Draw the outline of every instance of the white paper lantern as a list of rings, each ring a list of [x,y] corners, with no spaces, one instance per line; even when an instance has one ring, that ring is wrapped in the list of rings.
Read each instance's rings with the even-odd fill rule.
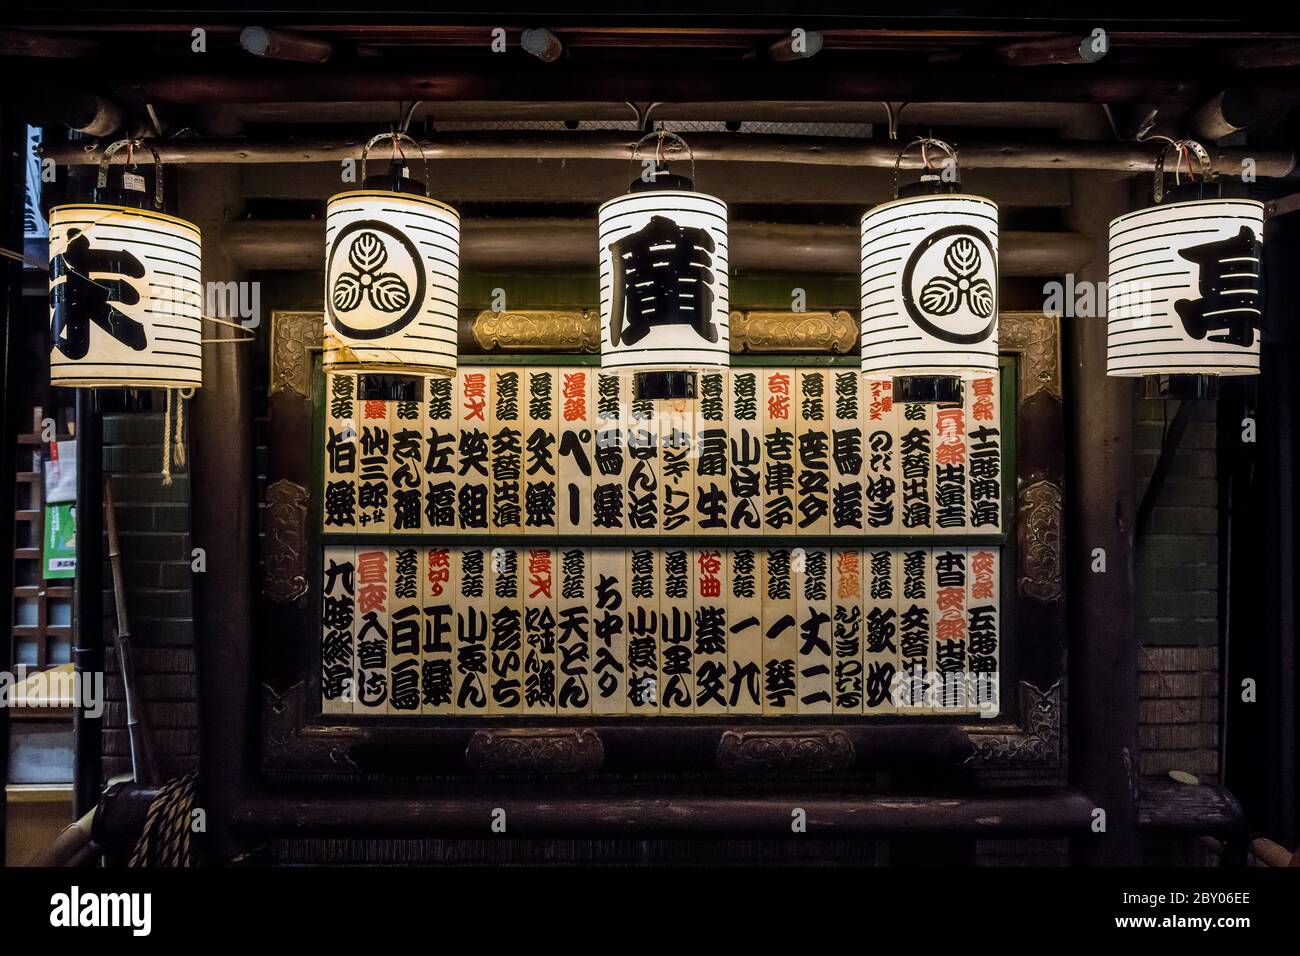
[[[1111,376],[1178,375],[1246,375],[1259,373],[1260,277],[1264,210],[1261,202],[1244,199],[1207,199],[1157,205],[1113,219],[1109,229],[1107,373]]]
[[[996,371],[998,347],[998,207],[990,200],[966,194],[935,194],[893,200],[869,210],[861,219],[861,365],[864,374],[900,376],[957,376],[964,371]]]
[[[721,199],[692,190],[690,180],[659,174],[656,183],[603,203],[598,212],[598,228],[602,338],[602,368],[639,371],[683,371],[724,368],[730,364],[729,328],[727,206]],[[657,184],[684,185],[688,188],[655,188]]]
[[[50,379],[53,385],[69,387],[198,388],[202,384],[201,329],[204,296],[201,275],[201,234],[198,226],[160,211],[94,203],[75,203],[52,208],[49,220],[51,354]],[[109,160],[126,140],[106,148],[100,170],[99,189],[106,186]],[[155,206],[162,207],[161,168],[156,162]],[[125,176],[136,179],[142,190],[144,182],[129,171]]]
[[[460,248],[460,218],[456,209],[418,193],[367,188],[336,194],[328,201],[326,222],[325,303],[326,323],[323,367],[328,371],[386,371],[410,374],[451,375],[457,368],[457,325]]]

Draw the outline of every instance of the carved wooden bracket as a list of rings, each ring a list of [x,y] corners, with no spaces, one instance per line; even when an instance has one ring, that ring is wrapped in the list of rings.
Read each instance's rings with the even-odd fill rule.
[[[1018,386],[1021,402],[1026,401],[1042,390],[1059,400],[1062,396],[1062,384],[1059,342],[1059,322],[1055,317],[1033,312],[1005,312],[999,316],[999,349],[1004,352],[1018,353],[1020,357],[1020,370]]]
[[[850,354],[857,351],[860,335],[859,325],[855,314],[845,310],[805,312],[747,310],[730,312],[731,352],[768,353],[807,352],[831,354]]]
[[[717,751],[717,762],[720,769],[731,772],[760,772],[801,771],[824,772],[844,769],[852,765],[855,758],[854,746],[848,735],[839,730],[793,731],[726,731],[722,734]]]
[[[1061,687],[1059,681],[1044,691],[1022,681],[1018,689],[1022,725],[1014,730],[981,734],[974,727],[970,735],[974,751],[966,762],[985,768],[1022,768],[1031,767],[1054,768],[1061,765],[1062,726]]]
[[[480,772],[534,772],[589,773],[599,769],[604,759],[604,747],[599,735],[592,729],[556,730],[502,729],[476,731],[471,738],[465,753],[466,762],[472,770]]]
[[[506,352],[529,351],[598,353],[600,349],[600,316],[598,310],[584,308],[565,310],[510,310],[499,312],[484,310],[468,313],[468,321],[474,340],[484,352]]]
[[[1060,600],[1063,596],[1063,579],[1061,546],[1063,511],[1063,494],[1059,486],[1043,479],[1026,487],[1019,494],[1017,530],[1020,559],[1019,591],[1025,596],[1045,604]]]
[[[270,600],[283,603],[291,603],[302,597],[307,591],[307,511],[308,493],[302,486],[287,480],[279,480],[269,486],[266,494],[267,522],[266,527],[264,592]]]
[[[317,312],[276,312],[272,314],[271,351],[271,394],[286,390],[293,391],[305,400],[311,394],[311,348],[321,346],[323,331],[323,313]]]

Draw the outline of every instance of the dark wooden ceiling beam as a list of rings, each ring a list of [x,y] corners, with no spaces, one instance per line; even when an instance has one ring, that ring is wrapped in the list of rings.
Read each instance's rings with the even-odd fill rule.
[[[507,63],[495,67],[449,63],[431,70],[428,61],[402,65],[385,58],[375,69],[274,69],[271,64],[257,64],[265,68],[124,77],[107,67],[83,78],[116,87],[123,95],[147,101],[196,104],[213,103],[347,101],[582,100],[601,99],[608,102],[817,100],[1010,102],[1030,94],[1039,102],[1142,102],[1193,99],[1224,88],[1218,79],[1212,89],[1199,77],[1159,71],[1099,66],[1083,70],[1032,66],[1016,71],[940,69],[856,71],[820,67],[821,56],[796,72],[780,65],[661,60],[633,64],[614,62]],[[1258,76],[1257,82],[1298,86],[1294,73],[1275,77]],[[71,82],[71,77],[49,76],[47,82]]]
[[[900,143],[839,137],[807,137],[758,134],[699,133],[688,137],[696,159],[732,162],[893,168],[899,155]],[[428,159],[531,159],[535,160],[594,159],[628,162],[636,133],[613,132],[484,132],[447,133],[421,142]],[[958,140],[959,162],[965,168],[1060,169],[1091,169],[1121,172],[1152,172],[1159,145],[1101,142],[975,143]],[[244,164],[337,162],[360,158],[362,142],[300,139],[270,142],[235,139],[173,139],[156,143],[163,161],[170,164],[201,163]],[[1284,150],[1216,148],[1210,151],[1215,172],[1239,172],[1244,158],[1254,159],[1258,176],[1275,177],[1288,175],[1295,165],[1294,153]],[[101,154],[77,144],[50,144],[45,154],[60,164],[98,163]],[[914,152],[903,158],[903,168],[917,168],[922,160]]]
[[[333,53],[333,46],[330,42],[302,33],[269,28],[261,26],[249,26],[242,29],[239,38],[241,48],[252,55],[278,60],[312,63],[323,63],[329,60]]]
[[[0,56],[65,59],[91,56],[100,52],[103,46],[98,40],[74,35],[23,30],[0,30]]]
[[[454,205],[557,204],[595,207],[628,188],[628,169],[625,163],[585,160],[544,161],[526,160],[441,160],[432,166],[430,187],[435,196]],[[808,206],[806,218],[828,221],[857,213],[892,196],[892,170],[882,168],[819,167],[811,177],[806,167],[761,163],[728,164],[700,161],[697,170],[697,186],[733,206],[764,206],[782,208],[798,219],[793,206]],[[1071,203],[1067,170],[993,170],[971,169],[963,172],[963,189],[996,202],[1004,209],[1059,209]],[[319,202],[341,189],[339,167],[328,164],[268,164],[240,166],[242,192],[246,198]],[[744,217],[762,220],[762,214]]]

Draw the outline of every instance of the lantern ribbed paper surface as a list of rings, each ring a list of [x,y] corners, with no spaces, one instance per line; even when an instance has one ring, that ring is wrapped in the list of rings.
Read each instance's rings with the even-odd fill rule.
[[[598,216],[603,369],[624,368],[641,371],[727,367],[729,360],[727,205],[719,199],[699,192],[677,190],[652,190],[625,194],[601,205]]]
[[[1255,375],[1259,372],[1260,264],[1262,247],[1263,203],[1241,199],[1216,199],[1172,203],[1140,210],[1114,219],[1109,228],[1109,254],[1107,370],[1112,377],[1169,374]]]
[[[326,316],[324,366],[327,370],[385,370],[415,374],[451,374],[457,366],[457,326],[460,238],[459,213],[448,205],[419,195],[378,190],[357,190],[336,195],[328,202],[326,230]]]
[[[865,213],[861,221],[861,276],[862,372],[880,375],[951,375],[964,370],[992,371],[997,368],[997,295],[998,211],[995,203],[977,196],[947,194],[892,200]]]
[[[50,309],[52,340],[50,377],[53,385],[71,387],[179,388],[201,386],[201,328],[203,305],[200,230],[189,222],[158,212],[113,205],[67,204],[50,210]]]

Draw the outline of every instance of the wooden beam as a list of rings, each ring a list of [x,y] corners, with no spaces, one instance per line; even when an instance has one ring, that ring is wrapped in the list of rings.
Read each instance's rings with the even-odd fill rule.
[[[996,50],[1000,58],[1009,65],[1024,67],[1070,64],[1089,64],[1099,62],[1109,50],[1109,40],[1105,37],[1096,37],[1089,34],[1082,37],[1075,35],[1025,41],[1003,45]]]
[[[854,138],[714,133],[700,133],[688,137],[696,159],[743,163],[764,162],[800,165],[893,168],[901,150],[897,143]],[[420,142],[428,159],[521,160],[601,159],[627,163],[637,136],[636,132],[604,131],[555,133],[482,131],[444,134]],[[1087,169],[1137,173],[1154,171],[1158,145],[1096,142],[992,143],[957,141],[961,168],[1042,169]],[[156,144],[164,163],[276,164],[330,162],[360,158],[363,142],[343,139],[300,139],[277,141],[196,138],[167,140]],[[1253,158],[1259,177],[1288,176],[1296,162],[1292,151],[1216,147],[1210,150],[1212,167],[1218,173],[1240,173],[1243,159]],[[86,151],[79,143],[52,144],[43,152],[60,164],[98,164],[99,150]],[[915,150],[903,158],[903,168],[920,168],[922,160]]]
[[[1106,376],[1106,323],[1098,318],[1062,319],[1065,381],[1067,386],[1068,433],[1067,517],[1064,547],[1069,615],[1070,759],[1073,782],[1084,790],[1104,814],[1104,827],[1074,843],[1082,859],[1096,865],[1136,865],[1142,857],[1137,828],[1138,722],[1138,650],[1133,631],[1134,571],[1133,380]],[[1097,253],[1075,280],[1097,283],[1107,281],[1106,244],[1110,219],[1131,207],[1126,183],[1103,180],[1098,174],[1074,173],[1074,194],[1085,199],[1071,208],[1070,225],[1091,238]]]
[[[524,29],[521,34],[520,45],[524,50],[543,62],[552,63],[560,59],[565,53],[564,45],[555,34],[544,28]]]
[[[1248,88],[1236,88],[1218,93],[1194,109],[1188,118],[1188,126],[1198,138],[1217,141],[1242,130],[1254,123],[1259,113],[1260,102],[1255,90]]]
[[[736,219],[763,219],[763,215],[733,208],[742,205],[782,205],[797,219],[811,220],[860,212],[892,196],[892,169],[851,167],[818,167],[816,176],[809,176],[805,166],[765,163],[718,163],[704,160],[697,166],[697,187],[731,204]],[[474,160],[441,160],[432,166],[431,194],[458,207],[467,204],[533,204],[543,198],[549,203],[595,206],[627,190],[628,165],[604,160],[499,160],[487,163]],[[1068,170],[971,169],[963,172],[963,188],[1008,208],[1062,208],[1071,202]],[[339,166],[328,164],[262,164],[239,168],[244,197],[322,201],[343,188]],[[805,216],[797,214],[797,205],[816,205]]]
[[[666,788],[631,793],[606,786],[582,793],[534,788],[526,798],[501,787],[487,789],[466,784],[455,795],[431,794],[409,798],[333,798],[316,796],[254,799],[237,808],[233,824],[253,837],[362,833],[372,836],[428,834],[442,836],[481,834],[484,806],[510,806],[510,833],[516,837],[575,835],[587,838],[677,834],[689,837],[712,835],[789,837],[791,807],[805,809],[809,835],[849,837],[912,833],[985,835],[1078,833],[1087,829],[1092,802],[1079,791],[1054,788],[991,796],[936,797],[876,794],[824,795],[805,787],[798,792],[724,795]]]
[[[46,33],[24,30],[0,30],[0,56],[66,59],[91,56],[101,51],[100,41],[74,36]]]
[[[595,220],[522,218],[518,219],[466,219],[462,225],[461,255],[463,269],[487,270],[505,268],[572,269],[595,272],[597,261]],[[857,275],[859,252],[857,227],[773,223],[733,222],[730,227],[730,264],[733,269],[757,271]],[[239,220],[226,225],[221,236],[227,254],[242,268],[272,270],[319,270],[324,262],[324,221]],[[1075,271],[1094,253],[1091,243],[1081,235],[1065,232],[1010,232],[1001,234],[999,271],[1002,276],[1056,276]]]
[[[1032,90],[1035,100],[1057,102],[1181,101],[1210,93],[1196,77],[1146,69],[1096,67],[1085,71],[1061,71],[1054,67],[1028,67],[1017,71],[942,69],[870,71],[848,71],[815,62],[795,72],[778,63],[712,64],[668,59],[648,61],[631,70],[625,63],[566,60],[540,72],[535,62],[466,67],[446,64],[432,70],[427,58],[393,62],[375,70],[339,69],[326,73],[265,65],[266,69],[163,74],[97,75],[99,81],[122,88],[124,95],[154,103],[375,101],[578,100],[597,98],[611,102],[804,100],[917,101],[951,100],[956,91],[967,102],[1016,100]],[[1296,86],[1297,78],[1283,74],[1275,80],[1288,89]],[[1273,82],[1273,78],[1261,74],[1258,82]]]
[[[304,34],[250,25],[241,31],[239,41],[241,48],[252,55],[277,60],[314,63],[323,63],[329,60],[333,51],[332,44]]]
[[[713,121],[732,119],[748,122],[885,123],[888,115],[882,103],[855,101],[794,101],[783,99],[774,101],[661,103],[654,109],[654,117],[666,121],[696,120]],[[909,102],[900,117],[904,127],[1015,127],[1061,129],[1100,112],[1094,105],[1016,101],[976,103],[936,102]],[[632,129],[633,113],[625,103],[593,101],[586,97],[573,101],[477,101],[424,103],[413,113],[416,130],[425,118],[440,124],[485,121],[494,122],[564,120],[623,121]],[[231,108],[245,123],[288,126],[352,123],[374,125],[374,103],[349,101],[234,104]]]
[[[814,57],[824,46],[824,36],[820,31],[797,29],[769,45],[766,53],[774,62],[791,62]]]
[[[1245,44],[1232,48],[1225,53],[1223,59],[1232,66],[1246,69],[1287,68],[1300,65],[1300,41],[1288,38],[1287,40],[1267,41]]]
[[[238,848],[229,826],[235,802],[252,789],[258,757],[253,727],[254,646],[253,573],[257,542],[257,511],[254,495],[252,385],[253,348],[212,342],[210,338],[229,337],[217,324],[205,325],[209,338],[203,346],[203,382],[191,406],[191,543],[204,551],[205,571],[193,575],[193,612],[198,695],[199,803],[209,814],[205,848],[214,863],[225,863]],[[203,277],[209,281],[240,281],[239,265],[224,250],[219,238],[227,220],[240,214],[241,197],[235,169],[202,172],[181,171],[180,180],[181,212],[203,230]]]

